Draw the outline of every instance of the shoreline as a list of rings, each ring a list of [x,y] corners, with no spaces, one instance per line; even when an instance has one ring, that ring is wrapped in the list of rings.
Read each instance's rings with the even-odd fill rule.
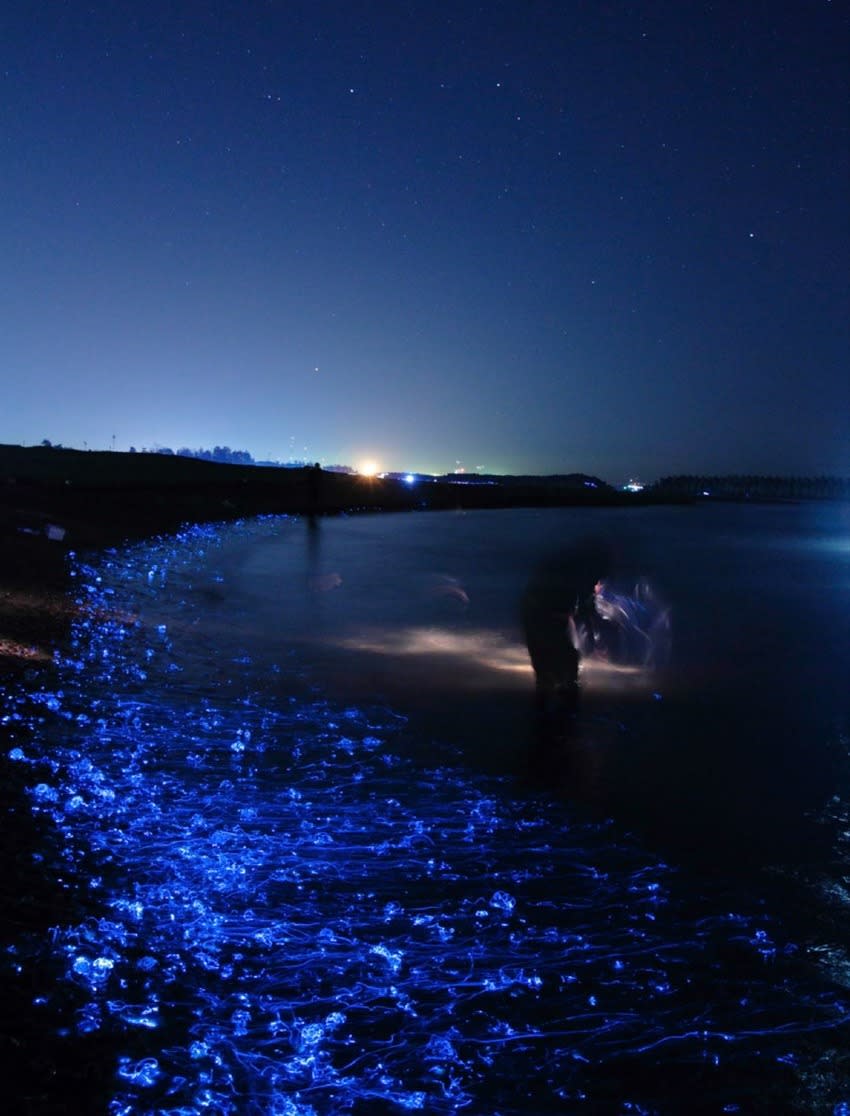
[[[69,552],[102,550],[174,532],[187,525],[227,522],[264,515],[326,516],[372,512],[563,507],[645,506],[660,502],[692,503],[688,500],[659,500],[643,494],[624,493],[610,487],[583,487],[580,478],[506,478],[505,483],[457,483],[441,478],[409,484],[392,477],[369,477],[317,469],[225,464],[169,455],[0,445],[0,674],[50,657],[50,649],[60,640],[75,611],[67,599]]]
[[[75,613],[68,596],[70,552],[99,551],[169,534],[189,525],[223,523],[265,515],[330,516],[341,514],[532,508],[644,508],[652,506],[696,506],[705,503],[689,493],[655,488],[626,493],[585,475],[460,479],[420,477],[412,485],[397,477],[370,477],[315,468],[227,464],[172,455],[0,445],[0,674],[49,658]],[[795,500],[741,499],[740,503],[799,502]],[[710,502],[731,502],[721,495]]]
[[[79,547],[110,545],[163,533],[187,523],[226,521],[266,514],[334,514],[357,511],[440,510],[534,506],[643,506],[658,503],[693,503],[691,497],[671,497],[652,492],[626,493],[596,480],[586,483],[583,473],[562,477],[506,477],[498,482],[418,478],[410,484],[396,477],[367,476],[313,468],[226,464],[166,455],[0,445],[0,532],[23,531]]]

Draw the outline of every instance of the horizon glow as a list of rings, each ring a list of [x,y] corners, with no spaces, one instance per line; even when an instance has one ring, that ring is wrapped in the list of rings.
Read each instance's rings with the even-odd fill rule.
[[[85,448],[229,444],[261,460],[356,463],[371,445],[386,471],[446,474],[465,461],[496,475],[583,473],[614,479],[683,474],[850,475],[850,366],[847,96],[847,26],[841,6],[794,1],[755,12],[744,30],[737,7],[546,6],[533,21],[518,0],[489,9],[461,0],[449,11],[415,0],[404,11],[382,2],[363,10],[319,0],[181,9],[153,0],[139,12],[97,1],[64,7],[45,36],[41,12],[13,5],[3,25],[4,223],[0,232],[5,392],[0,441],[37,444],[44,438]]]

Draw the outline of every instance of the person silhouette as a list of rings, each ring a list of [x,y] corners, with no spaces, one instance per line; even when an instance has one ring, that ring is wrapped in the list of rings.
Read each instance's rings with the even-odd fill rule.
[[[532,574],[525,588],[521,603],[521,617],[525,639],[535,676],[538,708],[544,712],[551,710],[570,711],[576,708],[579,695],[579,669],[581,654],[592,649],[596,621],[595,596],[600,582],[610,574],[611,558],[608,548],[598,542],[587,541],[547,559]]]
[[[321,464],[317,462],[307,467],[308,473],[308,488],[309,508],[310,514],[315,514],[320,510],[321,500],[322,476]]]

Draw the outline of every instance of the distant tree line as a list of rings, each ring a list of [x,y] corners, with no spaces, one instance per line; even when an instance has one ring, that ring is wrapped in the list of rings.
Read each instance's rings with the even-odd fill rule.
[[[240,450],[234,450],[227,446],[215,446],[211,449],[182,447],[175,450],[169,447],[158,446],[152,448],[142,447],[141,453],[150,453],[168,456],[179,456],[230,464],[251,465],[256,464],[252,456],[248,451]],[[138,452],[135,446],[130,446],[129,452],[133,454]]]
[[[234,450],[227,446],[217,446],[210,449],[201,449],[193,450],[187,447],[181,447],[176,452],[176,456],[187,457],[192,457],[197,459],[230,464],[250,465],[255,463],[251,454],[244,450]]]
[[[195,459],[230,464],[286,468],[302,468],[313,464],[311,460],[299,459],[283,462],[275,460],[255,460],[249,451],[232,449],[228,446],[215,446],[211,449],[182,447],[175,450],[169,447],[158,446],[151,448],[143,447],[140,452],[132,445],[128,452],[133,453],[141,452],[172,456],[190,457]],[[325,471],[351,473],[355,471],[349,466],[332,464],[324,466]]]
[[[781,500],[786,499],[850,499],[850,479],[833,476],[801,477],[788,477],[757,475],[679,475],[661,478],[652,489],[659,494],[693,497],[710,496],[715,498],[740,500],[755,499]]]
[[[275,460],[255,460],[249,451],[232,449],[228,446],[215,446],[211,449],[183,447],[176,449],[165,446],[142,447],[138,449],[134,444],[129,447],[129,454],[139,453],[186,457],[202,460],[228,464],[266,466],[284,468],[302,468],[312,465],[312,461],[300,459],[283,462]],[[329,472],[352,473],[356,471],[349,466],[340,464],[324,465],[324,470]],[[66,448],[60,443],[45,438],[38,444],[44,448],[61,449]]]

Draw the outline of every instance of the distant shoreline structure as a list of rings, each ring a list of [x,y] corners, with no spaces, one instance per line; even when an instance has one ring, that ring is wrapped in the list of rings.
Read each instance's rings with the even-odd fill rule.
[[[702,503],[707,501],[784,502],[819,499],[850,500],[850,478],[698,475],[667,477],[652,485],[617,488],[595,476],[582,473],[542,475],[445,474],[441,476],[392,473],[365,476],[345,468],[287,467],[218,462],[181,454],[78,450],[44,444],[30,447],[0,444],[0,533],[5,540],[27,538],[65,546],[96,547],[173,531],[186,523],[226,521],[266,514],[330,514],[360,511],[488,509],[519,507],[599,507]]]

